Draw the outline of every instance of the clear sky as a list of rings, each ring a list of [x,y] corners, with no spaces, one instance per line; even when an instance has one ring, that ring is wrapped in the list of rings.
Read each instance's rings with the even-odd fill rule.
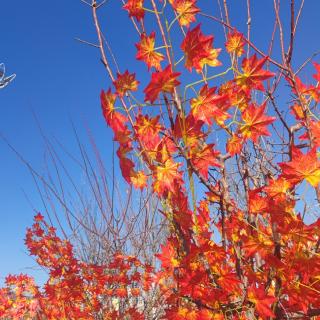
[[[60,0],[44,1],[0,1],[0,61],[5,63],[8,75],[15,72],[18,76],[8,87],[0,91],[0,131],[23,156],[40,172],[44,170],[44,162],[45,147],[31,112],[36,114],[48,137],[55,137],[72,151],[77,152],[71,126],[70,119],[74,122],[81,136],[85,138],[84,122],[90,127],[105,158],[106,164],[110,163],[112,146],[110,130],[106,128],[101,114],[99,96],[101,88],[107,88],[109,81],[99,60],[99,52],[95,48],[83,45],[73,39],[78,37],[88,41],[95,42],[96,37],[92,23],[90,9],[78,0]],[[0,140],[0,260],[0,281],[8,273],[30,272],[35,263],[27,256],[23,241],[26,227],[31,224],[34,212],[24,194],[28,196],[37,210],[42,210],[42,206],[32,179],[28,171],[4,143]],[[115,52],[123,71],[127,68],[138,73],[144,66],[139,62],[135,63],[133,58],[135,53],[134,42],[139,41],[124,11],[114,9],[120,6],[120,0],[109,0],[108,6],[102,11],[103,28],[108,28],[109,40],[115,48]],[[320,0],[308,0],[305,4],[305,10],[301,19],[301,27],[297,35],[296,58],[299,64],[312,53],[320,49],[319,23],[320,19]],[[252,38],[260,48],[266,49],[267,45],[265,35],[269,41],[273,23],[272,8],[273,0],[252,0],[253,7],[253,27]],[[245,25],[245,0],[231,0],[231,19],[241,31]],[[221,36],[221,28],[217,25],[208,25],[203,21],[205,31],[216,33],[215,47],[223,47],[224,40]],[[199,5],[207,8],[215,1],[199,0]],[[287,15],[283,15],[284,22],[288,23]],[[215,15],[216,6],[211,11]],[[290,1],[282,1],[286,5]],[[143,83],[144,79],[138,79]]]

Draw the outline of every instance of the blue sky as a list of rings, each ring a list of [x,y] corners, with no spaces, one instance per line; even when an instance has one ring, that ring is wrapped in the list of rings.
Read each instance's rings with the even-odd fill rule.
[[[41,1],[21,2],[13,9],[13,5],[2,1],[0,5],[1,18],[0,23],[0,60],[6,64],[7,73],[16,73],[17,77],[6,89],[0,91],[0,131],[29,162],[39,171],[43,172],[44,145],[32,115],[33,110],[49,137],[55,137],[73,150],[75,146],[70,120],[71,118],[79,128],[86,121],[106,151],[110,146],[111,136],[105,126],[100,112],[99,91],[107,85],[107,79],[98,58],[98,52],[93,48],[82,45],[75,41],[74,37],[82,37],[94,41],[95,37],[92,26],[90,12],[80,1],[50,1],[45,4]],[[42,210],[41,204],[29,172],[3,142],[0,142],[1,165],[0,172],[0,249],[1,255],[0,278],[8,273],[29,272],[30,270],[24,268],[34,266],[34,261],[27,257],[23,241],[26,227],[32,223],[33,211],[25,197],[24,192],[28,195],[36,208]]]
[[[77,0],[67,1],[63,0],[47,1],[36,0],[15,2],[1,1],[0,8],[0,61],[5,63],[8,75],[15,72],[17,76],[12,84],[0,92],[0,131],[21,154],[40,172],[44,170],[43,161],[45,148],[32,113],[36,114],[47,135],[58,139],[72,151],[77,152],[70,119],[74,122],[82,138],[85,139],[84,122],[90,127],[107,164],[111,161],[112,137],[101,116],[99,97],[101,88],[107,88],[110,83],[99,60],[99,53],[96,49],[81,44],[73,39],[78,37],[92,42],[96,39],[89,8]],[[36,266],[33,260],[27,256],[23,241],[26,227],[32,223],[33,210],[26,198],[26,193],[37,210],[42,210],[42,206],[32,179],[28,171],[4,143],[0,141],[1,164],[0,169],[0,281],[7,273],[34,272],[28,268]],[[141,62],[135,63],[134,59],[135,49],[133,43],[138,41],[137,35],[133,32],[125,11],[118,9],[120,1],[110,0],[108,6],[102,10],[103,28],[108,28],[108,39],[113,46],[123,71],[127,69],[139,73],[144,67]],[[311,53],[320,49],[319,22],[320,0],[307,0],[297,36],[296,64],[303,62]],[[263,1],[257,0],[253,2],[253,26],[252,36],[259,48],[266,49],[265,35],[269,37],[273,24],[271,0]],[[242,30],[245,25],[245,1],[231,0],[231,21]],[[204,19],[203,24],[205,31],[216,33],[215,46],[222,48],[224,41],[221,35],[221,28],[215,24],[207,25]],[[212,1],[200,0],[199,5],[207,8]],[[143,84],[147,80],[144,75],[140,80]],[[288,23],[287,15],[283,15],[284,22]],[[218,10],[214,6],[212,11]]]

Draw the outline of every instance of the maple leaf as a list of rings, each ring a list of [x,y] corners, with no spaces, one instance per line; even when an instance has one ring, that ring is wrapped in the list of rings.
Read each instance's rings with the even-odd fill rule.
[[[209,52],[208,56],[204,57],[201,60],[200,58],[199,65],[200,66],[199,73],[201,69],[202,70],[205,65],[211,66],[212,67],[216,67],[221,65],[222,63],[217,59],[221,51],[221,48],[216,49],[212,48],[208,50],[210,51]]]
[[[102,90],[100,95],[101,101],[101,105],[104,117],[108,126],[110,126],[114,133],[114,140],[125,146],[130,147],[132,140],[130,136],[132,132],[128,128],[126,124],[128,121],[127,117],[119,112],[117,112],[115,106],[116,95],[112,93],[110,89],[106,93]]]
[[[290,182],[286,179],[283,177],[278,177],[280,178],[270,180],[267,186],[264,187],[264,191],[273,199],[278,198],[283,198],[290,189],[292,186]]]
[[[131,288],[130,291],[130,295],[132,295],[134,297],[138,297],[141,293],[139,288]]]
[[[222,64],[217,59],[221,49],[216,49],[212,48],[213,44],[213,35],[206,36],[201,32],[200,25],[198,25],[193,29],[188,31],[181,45],[181,48],[185,55],[185,66],[190,72],[194,68],[199,73],[201,72],[204,65],[207,64],[211,66],[217,66]]]
[[[312,120],[309,123],[309,127],[312,139],[315,146],[320,146],[320,121],[316,121]],[[307,131],[304,134],[299,137],[299,139],[304,140],[309,140],[310,138],[310,137]]]
[[[293,114],[296,120],[303,120],[305,117],[304,111],[301,105],[297,104],[295,104],[290,107],[291,108],[291,112],[289,113]]]
[[[36,216],[35,214],[34,220],[37,222],[42,222],[44,220],[44,216],[40,213],[39,212]]]
[[[116,95],[112,93],[110,87],[107,92],[101,91],[100,97],[102,110],[103,111],[103,115],[109,127],[110,126],[114,132],[122,132],[126,130],[126,126],[125,124],[128,120],[126,116],[125,116],[119,112],[116,111],[115,107]]]
[[[172,72],[172,70],[171,65],[169,65],[162,71],[152,73],[151,81],[148,85],[144,90],[145,96],[145,101],[149,101],[152,103],[159,97],[160,92],[167,93],[173,93],[175,87],[179,85],[180,83],[177,79],[180,74],[179,72]]]
[[[257,142],[258,138],[262,135],[269,136],[270,134],[266,126],[272,123],[276,118],[267,116],[264,113],[266,106],[266,102],[262,106],[258,107],[252,104],[243,112],[242,117],[244,124],[241,125],[239,129],[244,139],[250,139],[254,142]]]
[[[141,142],[143,143],[143,147],[151,151],[155,151],[158,144],[159,144],[160,140],[159,134],[162,127],[159,123],[159,116],[152,118],[147,115],[141,115],[141,114],[137,116],[135,125],[134,126],[136,134],[140,141]]]
[[[114,130],[114,141],[120,142],[119,143],[119,144],[125,147],[131,147],[132,145],[132,140],[133,142],[132,136],[131,138],[132,133],[128,128],[126,125],[123,130]]]
[[[113,83],[116,89],[117,94],[121,97],[123,97],[126,92],[131,91],[136,91],[138,87],[139,81],[138,82],[135,78],[135,73],[130,74],[127,69],[123,74],[117,73],[117,78]]]
[[[208,179],[208,175],[209,167],[215,166],[216,167],[220,167],[220,164],[217,158],[218,154],[219,155],[218,151],[214,150],[214,144],[208,144],[210,145],[205,145],[199,148],[194,149],[196,150],[191,150],[192,155],[191,156],[191,161],[194,166],[198,171],[200,175],[206,179]]]
[[[265,213],[268,209],[268,207],[269,203],[267,198],[260,195],[261,189],[260,188],[253,190],[249,190],[248,195],[249,193],[249,212],[253,214],[261,214]]]
[[[228,102],[228,95],[220,95],[215,93],[217,87],[210,88],[205,84],[200,90],[199,94],[197,98],[193,98],[190,103],[191,105],[192,114],[196,120],[200,120],[209,125],[213,124],[211,120],[213,118],[219,121],[219,123],[223,123],[226,119],[230,117],[220,106],[225,106],[229,107]]]
[[[156,257],[161,261],[161,265],[164,269],[165,268],[171,269],[176,267],[179,266],[179,262],[176,257],[176,243],[175,239],[169,237],[165,245],[161,245],[161,253],[156,255]]]
[[[193,22],[196,20],[195,15],[199,12],[200,12],[199,8],[197,8],[196,4],[197,0],[172,0],[172,5],[174,9],[178,15],[178,20],[181,26],[187,26],[187,27]]]
[[[131,175],[130,178],[131,182],[134,187],[138,189],[142,189],[147,186],[147,180],[148,178],[143,171],[138,171]]]
[[[190,114],[185,118],[180,118],[178,115],[176,118],[174,127],[174,131],[173,133],[176,138],[181,139],[182,139],[185,145],[191,147],[197,145],[200,139],[204,138],[205,134],[203,133],[201,129],[203,125],[203,121],[199,120],[196,120],[194,116]]]
[[[310,121],[310,129],[312,136],[313,142],[316,144],[314,145],[320,146],[320,121]]]
[[[307,103],[307,97],[311,95],[314,89],[314,87],[306,85],[302,81],[298,76],[294,76],[293,81],[291,78],[287,77],[286,78],[292,88],[292,92],[296,95],[300,97],[299,99],[302,100],[302,104]]]
[[[225,45],[228,53],[233,53],[238,57],[240,57],[244,52],[244,47],[245,43],[244,39],[243,34],[237,31],[233,31],[233,32],[228,34],[227,41]]]
[[[317,80],[319,83],[320,81],[320,64],[319,64],[315,62],[313,64],[317,72],[317,73],[313,75],[313,78]]]
[[[127,296],[128,292],[127,294],[127,289],[123,287],[119,288],[116,288],[114,292],[115,295],[119,297],[123,297],[122,298]]]
[[[177,149],[176,145],[169,137],[165,136],[164,135],[161,139],[160,143],[157,145],[156,152],[156,161],[158,161],[160,163],[165,163],[166,160],[170,159]]]
[[[242,70],[245,72],[235,78],[236,83],[244,90],[246,91],[254,89],[262,91],[265,91],[262,81],[266,80],[274,76],[275,74],[269,71],[262,69],[264,64],[268,60],[268,56],[261,59],[257,58],[256,54],[255,54],[249,58],[244,58],[242,62]]]
[[[292,92],[299,97],[299,99],[302,105],[306,105],[309,104],[308,100],[311,96],[316,102],[320,102],[320,96],[319,81],[316,86],[309,85],[305,85],[301,80],[299,77],[295,76],[294,81],[290,78],[286,78],[292,88]],[[318,75],[319,74],[316,74],[312,76],[317,79]]]
[[[238,277],[236,273],[233,273],[231,269],[227,268],[218,268],[220,269],[218,272],[217,283],[227,292],[234,295],[234,294],[238,292],[239,293],[241,292],[240,285],[241,287],[241,282]]]
[[[240,154],[240,153],[242,149],[243,143],[243,139],[236,134],[233,134],[228,140],[227,142],[226,149],[228,153],[232,156],[237,155],[235,154]]]
[[[284,162],[279,164],[282,170],[282,177],[286,179],[294,185],[299,183],[304,179],[314,187],[318,185],[320,181],[320,162],[317,156],[316,147],[312,148],[307,154],[303,154],[301,150],[293,146],[292,151],[292,161],[288,162]]]
[[[145,12],[145,11],[143,8],[143,6],[144,0],[128,0],[126,4],[123,7],[123,9],[127,10],[129,14],[129,17],[134,17],[139,21],[143,20]]]
[[[177,185],[182,184],[182,175],[180,171],[178,170],[181,165],[181,163],[175,163],[172,159],[168,158],[163,164],[164,165],[159,165],[155,167],[154,172],[154,185],[153,185],[155,192],[156,192],[161,195],[167,192],[174,192]]]
[[[255,304],[255,307],[257,312],[263,319],[267,319],[269,317],[273,317],[275,316],[272,310],[271,311],[271,306],[276,300],[276,298],[272,296],[266,294],[264,290],[261,288],[257,288],[252,285],[248,290],[248,300]]]
[[[183,306],[179,306],[171,309],[166,310],[165,317],[166,319],[175,320],[197,320],[197,315],[196,311],[189,308]]]
[[[131,147],[130,149],[129,147],[120,145],[119,149],[117,150],[117,154],[119,158],[119,163],[122,174],[125,180],[129,183],[131,183],[131,177],[135,175],[133,168],[135,166],[132,160],[131,160],[126,157],[127,153],[131,151]]]
[[[140,42],[136,44],[136,47],[138,51],[136,55],[136,59],[143,61],[147,64],[148,68],[148,70],[153,67],[157,70],[161,70],[161,66],[160,63],[164,58],[163,54],[156,52],[154,47],[155,45],[155,32],[151,32],[151,33],[148,37],[145,33],[141,34],[141,38]]]
[[[228,96],[230,105],[235,106],[236,106],[241,110],[239,111],[244,111],[248,106],[249,103],[251,99],[250,98],[246,92],[244,91],[237,85],[232,81],[227,81],[227,82],[221,85],[219,89],[219,93],[221,94],[225,94]]]
[[[198,212],[196,218],[196,224],[195,222],[194,227],[196,229],[198,236],[201,232],[201,237],[207,237],[207,239],[211,239],[212,234],[209,229],[211,222],[209,206],[209,201],[201,200],[198,207]]]

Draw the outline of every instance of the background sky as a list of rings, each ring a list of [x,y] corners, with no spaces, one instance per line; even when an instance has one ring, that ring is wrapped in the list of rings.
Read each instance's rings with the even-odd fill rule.
[[[85,125],[90,128],[103,155],[106,165],[110,167],[112,150],[112,135],[105,125],[101,114],[99,96],[101,89],[109,87],[110,83],[99,60],[99,53],[97,49],[79,43],[73,39],[78,37],[95,43],[96,36],[92,22],[90,9],[78,0],[63,0],[45,1],[36,0],[32,1],[0,1],[0,61],[5,63],[8,74],[17,73],[16,79],[0,93],[0,131],[10,142],[31,164],[39,172],[45,171],[44,163],[45,147],[32,113],[35,113],[47,136],[62,142],[73,154],[78,152],[72,130],[71,120],[75,125],[82,140],[86,139]],[[0,281],[8,273],[28,272],[39,277],[39,272],[34,270],[35,263],[27,254],[23,242],[26,227],[31,226],[34,209],[41,211],[43,207],[31,176],[26,168],[4,142],[0,140]],[[109,0],[108,5],[100,12],[103,23],[103,30],[107,30],[108,39],[113,47],[122,71],[127,69],[138,74],[146,69],[142,63],[134,61],[135,48],[133,44],[138,41],[125,11],[120,9],[121,0]],[[319,24],[320,18],[320,0],[307,0],[297,36],[295,56],[295,65],[299,64],[320,48]],[[257,46],[265,51],[272,31],[273,21],[273,0],[251,0],[253,6],[252,37]],[[241,30],[245,27],[246,17],[245,0],[231,0],[230,5],[231,22]],[[208,24],[203,20],[203,27],[207,33],[215,33],[215,47],[223,47],[224,41],[220,27],[216,24]],[[215,15],[219,15],[217,5],[210,5],[216,1],[198,0],[199,5]],[[288,9],[284,7],[283,21],[288,24]],[[67,165],[76,177],[77,170],[70,161]],[[143,85],[147,80],[145,72],[139,79]],[[152,27],[150,20],[146,20],[150,31]],[[290,1],[281,1],[287,6]]]

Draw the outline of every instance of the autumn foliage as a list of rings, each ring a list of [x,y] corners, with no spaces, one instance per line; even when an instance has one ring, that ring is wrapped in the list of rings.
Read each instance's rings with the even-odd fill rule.
[[[26,245],[31,255],[36,257],[38,264],[48,272],[49,278],[42,290],[37,287],[32,279],[26,275],[10,276],[6,277],[5,286],[1,290],[0,317],[15,319],[96,319],[98,314],[104,319],[115,319],[124,318],[129,315],[135,319],[143,319],[142,311],[145,307],[139,297],[142,291],[145,293],[152,289],[152,267],[139,262],[137,258],[116,253],[111,261],[106,265],[99,265],[84,263],[76,258],[70,241],[62,240],[56,235],[56,230],[45,222],[42,215],[38,214],[32,227],[27,230]]]
[[[225,20],[203,13],[197,0],[178,0],[160,1],[127,0],[124,7],[138,32],[135,59],[145,64],[145,78],[124,68],[122,72],[114,72],[111,59],[107,59],[97,16],[98,5],[94,0],[91,6],[95,20],[102,60],[110,78],[110,87],[102,89],[100,97],[103,115],[118,145],[117,154],[123,178],[137,189],[151,188],[162,204],[161,212],[168,224],[167,237],[152,267],[136,258],[117,253],[108,265],[88,265],[78,260],[74,254],[71,243],[58,237],[55,230],[38,215],[32,228],[27,231],[26,245],[39,264],[49,271],[49,280],[40,290],[27,275],[9,276],[1,293],[0,315],[4,318],[69,319],[186,319],[194,320],[245,319],[317,319],[320,315],[320,221],[317,209],[320,199],[320,160],[317,152],[320,145],[320,126],[318,106],[320,99],[320,66],[315,62],[307,81],[301,81],[291,62],[294,57],[293,42],[297,28],[288,31],[289,45],[279,36],[281,60],[272,58],[272,49],[266,54],[253,44],[245,31],[241,32],[232,26],[228,16],[228,5],[224,7]],[[225,43],[214,42],[214,36],[201,30],[203,21],[225,28]],[[151,290],[155,291],[156,301],[149,308],[142,299]],[[276,92],[287,95],[288,105],[279,105]],[[291,18],[295,27],[299,19],[291,5]],[[147,14],[154,18],[154,24],[144,24]],[[275,4],[276,23],[279,19],[279,6]],[[192,83],[184,81],[192,75]]]

